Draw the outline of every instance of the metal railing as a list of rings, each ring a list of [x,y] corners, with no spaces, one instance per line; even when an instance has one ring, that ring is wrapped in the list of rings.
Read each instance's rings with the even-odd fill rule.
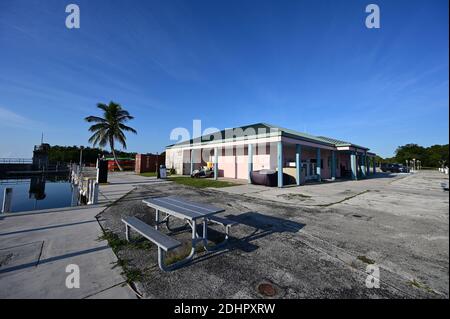
[[[0,179],[0,185],[15,185],[24,184],[28,184],[30,183],[30,179]]]
[[[30,158],[0,158],[0,164],[32,164],[32,159]]]

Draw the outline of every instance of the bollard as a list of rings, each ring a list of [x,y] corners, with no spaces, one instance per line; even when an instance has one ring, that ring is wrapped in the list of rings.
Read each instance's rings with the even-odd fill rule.
[[[72,195],[71,206],[77,206],[78,204],[78,194],[79,196],[78,184],[73,184],[72,187]]]
[[[96,182],[94,185],[93,200],[93,204],[97,204],[98,202],[99,188],[99,184]]]
[[[2,213],[7,213],[11,212],[12,200],[13,189],[11,188],[5,188],[4,193],[2,208]]]
[[[86,192],[86,201],[87,205],[88,205],[92,204],[90,203],[91,199],[91,180],[88,179],[87,181]]]
[[[88,205],[92,205],[93,204],[94,190],[94,181],[93,179],[89,179],[88,182],[87,199],[87,203]]]

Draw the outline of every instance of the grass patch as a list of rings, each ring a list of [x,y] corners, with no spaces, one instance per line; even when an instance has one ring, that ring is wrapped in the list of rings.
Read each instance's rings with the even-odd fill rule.
[[[172,252],[167,255],[164,261],[165,265],[170,265],[177,262],[182,260],[187,257],[190,254],[191,250],[191,245],[187,245],[183,247],[183,249],[176,252]],[[198,253],[205,251],[205,248],[202,246],[198,246],[195,248],[195,252]]]
[[[412,280],[408,282],[412,287],[414,287],[420,289],[422,289],[430,293],[436,294],[436,293],[433,289],[426,285],[422,283],[415,279]]]
[[[121,259],[118,254],[121,249],[125,249],[127,247],[139,249],[144,249],[149,247],[150,242],[139,241],[131,243],[126,240],[118,238],[120,237],[111,231],[104,231],[103,235],[98,238],[98,240],[106,240],[111,248],[115,254],[118,260],[115,266],[119,266],[124,270],[121,274],[125,276],[127,283],[130,283],[141,280],[143,276],[142,272],[138,269],[129,266],[129,261],[125,259]]]
[[[141,173],[138,175],[145,177],[156,177],[157,175],[157,173],[155,172],[143,172],[145,173]]]
[[[176,183],[188,186],[199,188],[205,188],[209,187],[216,188],[220,188],[238,185],[236,183],[225,181],[220,181],[212,179],[204,178],[196,178],[186,177],[182,176],[184,177],[169,177],[168,179]]]
[[[129,261],[124,259],[118,259],[117,263],[116,264],[113,268],[117,267],[115,266],[120,266],[122,269],[121,275],[125,276],[126,278],[126,282],[130,284],[133,282],[142,280],[143,276],[142,272],[138,269],[130,267],[129,265]]]
[[[367,258],[369,257],[363,256],[358,256],[357,259],[367,264],[374,264],[375,262],[374,260]]]
[[[106,240],[113,251],[116,255],[121,248],[123,248],[129,244],[128,241],[119,238],[119,236],[111,231],[104,231],[103,235],[98,238],[99,241]]]

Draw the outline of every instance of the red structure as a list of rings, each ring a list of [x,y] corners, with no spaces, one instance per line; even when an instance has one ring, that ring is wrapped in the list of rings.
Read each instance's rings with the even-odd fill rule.
[[[165,164],[165,155],[145,154],[136,154],[135,161],[135,172],[138,174],[146,172],[156,172],[156,167],[158,162],[158,165]]]
[[[130,171],[131,171],[134,169],[135,165],[135,160],[133,159],[120,159],[119,157],[118,161],[123,170]],[[118,171],[119,169],[114,159],[107,159],[108,163],[108,171]]]

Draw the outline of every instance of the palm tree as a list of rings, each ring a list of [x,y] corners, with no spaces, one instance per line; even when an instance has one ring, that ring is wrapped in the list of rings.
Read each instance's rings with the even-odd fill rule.
[[[115,141],[119,142],[125,150],[126,148],[126,139],[124,131],[137,134],[136,130],[124,124],[126,122],[134,118],[134,117],[130,115],[128,111],[124,110],[120,105],[111,101],[108,105],[98,102],[97,107],[103,111],[103,117],[91,116],[86,117],[85,120],[90,123],[95,123],[89,129],[89,131],[95,133],[89,138],[89,142],[96,146],[97,144],[101,147],[105,147],[108,143],[109,145],[115,161],[120,171],[123,170],[117,159],[114,147]]]

